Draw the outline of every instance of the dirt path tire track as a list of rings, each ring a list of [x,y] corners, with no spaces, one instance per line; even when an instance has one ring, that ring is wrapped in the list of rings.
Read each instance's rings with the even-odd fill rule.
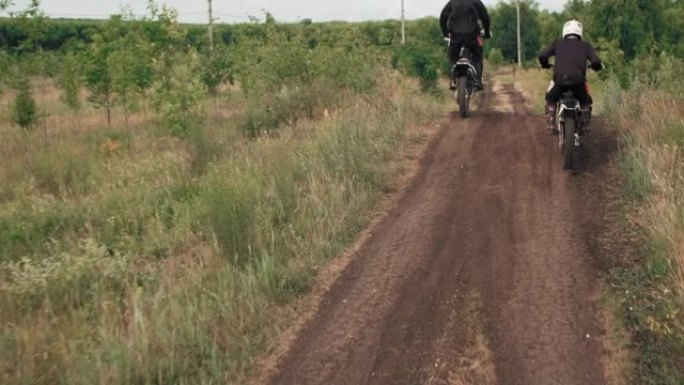
[[[602,217],[600,177],[608,152],[591,147],[584,169],[576,176],[560,170],[560,156],[540,126],[541,119],[527,112],[521,95],[509,86],[502,90],[516,108],[507,113],[492,111],[497,96],[487,92],[472,120],[453,119],[444,127],[421,164],[421,172],[407,189],[398,206],[385,218],[323,298],[318,314],[306,325],[272,373],[265,373],[262,382],[281,385],[338,384],[435,384],[580,385],[603,384],[601,327],[596,314],[596,251],[591,247],[596,221]],[[491,354],[482,353],[477,362],[468,361],[473,323],[480,326]],[[473,321],[473,298],[479,313]]]

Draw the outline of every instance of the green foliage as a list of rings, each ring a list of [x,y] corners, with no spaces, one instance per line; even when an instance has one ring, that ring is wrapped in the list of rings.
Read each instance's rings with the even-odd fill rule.
[[[625,64],[624,53],[619,46],[619,42],[615,40],[607,40],[603,38],[599,38],[594,47],[601,60],[606,64],[606,69],[598,74],[604,80],[614,77],[620,80],[622,84],[627,84],[630,75]]]
[[[490,48],[499,48],[507,61],[517,61],[517,14],[515,5],[503,2],[501,2],[489,13],[492,21],[493,35],[490,44]],[[521,23],[524,27],[521,34],[522,40],[522,49],[523,61],[531,60],[537,57],[542,43],[540,40],[541,31],[539,17],[539,12],[536,3],[530,0],[521,2]],[[551,42],[543,42],[543,44],[548,44]]]
[[[540,41],[542,48],[561,37],[562,27],[566,20],[565,20],[564,16],[558,13],[552,13],[546,10],[542,10],[538,15],[540,34]],[[579,20],[583,20],[582,18],[578,18]]]
[[[114,87],[113,70],[111,64],[111,57],[116,49],[116,44],[122,34],[121,26],[122,22],[121,16],[112,16],[106,24],[105,29],[93,37],[93,42],[88,46],[87,61],[88,61],[85,73],[86,83],[90,91],[89,99],[95,106],[105,108],[107,113],[107,119],[108,125],[111,125],[111,109],[113,105]]]
[[[79,109],[81,105],[79,97],[79,93],[82,85],[82,70],[81,57],[72,52],[64,55],[62,59],[62,63],[58,80],[60,87],[63,91],[61,98],[65,105],[75,111]]]
[[[680,1],[676,4],[671,4],[665,8],[663,16],[664,22],[663,26],[666,30],[665,35],[659,43],[663,44],[666,51],[671,52],[676,58],[684,58],[684,3]]]
[[[591,3],[591,13],[590,29],[592,36],[601,37],[611,40],[616,40],[620,42],[620,48],[625,54],[626,60],[631,60],[641,53],[645,53],[662,39],[664,30],[663,10],[666,1],[662,0],[647,1],[633,0],[605,0]]]
[[[30,129],[37,123],[39,118],[38,111],[32,91],[30,81],[25,76],[19,83],[19,87],[15,99],[13,115],[14,122],[22,128],[26,129]]]
[[[233,58],[231,57],[229,49],[224,45],[217,45],[213,51],[206,51],[203,55],[202,59],[203,65],[202,79],[207,89],[212,95],[216,95],[218,92],[218,87],[227,81],[233,84],[234,78],[234,69]]]
[[[488,63],[495,68],[496,68],[504,63],[504,58],[502,53],[500,49],[499,48],[495,48],[490,50],[487,59],[488,59]]]
[[[565,5],[563,14],[565,17],[565,19],[587,20],[587,18],[591,13],[591,3],[586,0],[568,0]],[[568,20],[563,20],[564,22]]]
[[[96,106],[107,109],[108,124],[111,124],[110,111],[116,101],[124,107],[124,114],[127,122],[129,110],[135,109],[136,96],[143,97],[151,86],[154,80],[153,58],[167,52],[173,52],[178,45],[177,35],[184,33],[178,27],[171,10],[154,8],[152,19],[135,20],[130,16],[114,15],[107,21],[101,31],[93,35],[93,42],[88,45],[86,77],[86,83],[91,91],[90,100]]]
[[[426,45],[408,44],[410,45],[400,46],[394,50],[392,60],[393,66],[402,70],[412,76],[417,77],[420,81],[422,91],[430,93],[437,93],[437,81],[439,74],[439,70],[444,65],[445,57],[436,53],[433,47]]]
[[[255,229],[256,212],[255,207],[257,196],[256,186],[249,182],[250,175],[241,173],[233,176],[235,183],[225,182],[214,185],[206,192],[203,198],[206,211],[204,215],[209,226],[215,235],[224,254],[231,262],[239,266],[244,266],[260,256],[254,256],[251,247],[255,241],[253,233]]]
[[[153,86],[153,99],[155,108],[165,128],[173,135],[182,137],[194,130],[199,129],[203,120],[202,105],[206,91],[201,78],[201,62],[198,54],[192,51],[188,53],[167,54],[157,61],[155,68],[157,79]]]
[[[312,83],[302,86],[295,86],[291,88],[284,88],[277,93],[267,94],[259,98],[252,98],[248,100],[247,110],[241,125],[244,132],[249,138],[255,138],[262,134],[274,134],[281,125],[293,126],[301,119],[315,119],[323,116],[327,108],[332,108],[343,99],[347,91],[341,88],[331,80],[327,78],[317,78]]]
[[[268,25],[265,40],[255,39],[245,39],[239,43],[232,54],[241,59],[236,61],[235,76],[247,98],[249,107],[243,123],[243,129],[248,136],[255,137],[262,133],[272,132],[282,124],[293,124],[302,118],[311,119],[321,114],[325,109],[333,106],[345,92],[365,93],[371,90],[375,85],[375,78],[380,61],[380,55],[375,49],[368,47],[348,47],[349,41],[343,41],[340,46],[330,46],[326,44],[318,44],[312,49],[306,38],[306,34],[296,30],[292,34],[273,25]]]
[[[661,53],[663,54],[646,56],[640,58],[632,63],[631,69],[634,74],[634,78],[642,85],[647,85],[654,88],[665,91],[674,96],[684,96],[684,65],[682,60],[665,53]]]
[[[13,65],[11,57],[5,52],[0,50],[0,96],[3,91],[3,86],[9,82],[5,79]]]
[[[31,0],[25,10],[18,13],[16,17],[22,30],[26,32],[26,39],[22,42],[21,49],[30,51],[41,49],[40,43],[44,41],[47,33],[47,26],[46,22],[47,18],[40,8],[40,0]]]
[[[123,105],[125,117],[127,121],[128,112],[134,104],[132,98],[135,91],[135,78],[136,72],[133,70],[140,61],[140,56],[133,50],[136,46],[126,41],[128,37],[133,35],[129,34],[123,38],[119,45],[113,50],[108,58],[107,65],[111,74],[111,90],[117,94],[118,104]]]

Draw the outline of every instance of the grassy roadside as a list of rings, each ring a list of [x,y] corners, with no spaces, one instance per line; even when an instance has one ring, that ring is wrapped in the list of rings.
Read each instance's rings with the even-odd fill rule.
[[[623,146],[621,165],[624,187],[623,220],[629,231],[622,241],[635,250],[619,258],[610,278],[615,315],[628,331],[633,357],[634,376],[637,383],[669,385],[684,383],[684,316],[682,312],[684,300],[684,95],[673,86],[682,77],[672,77],[660,84],[635,81],[630,90],[621,90],[615,83],[607,86],[606,111],[609,118],[619,129]]]
[[[319,268],[349,245],[368,220],[372,209],[391,179],[403,165],[396,158],[410,141],[419,140],[423,134],[420,126],[443,115],[444,107],[438,99],[418,93],[416,84],[388,76],[373,94],[338,96],[338,108],[283,127],[275,135],[247,139],[240,111],[212,113],[206,126],[185,141],[170,136],[142,119],[133,127],[105,130],[65,115],[46,129],[20,134],[5,122],[0,128],[5,137],[0,149],[4,161],[0,172],[7,182],[0,192],[0,382],[10,384],[52,384],[239,383],[249,371],[255,359],[293,316],[285,305],[309,289]],[[232,105],[241,105],[238,95],[229,96]]]

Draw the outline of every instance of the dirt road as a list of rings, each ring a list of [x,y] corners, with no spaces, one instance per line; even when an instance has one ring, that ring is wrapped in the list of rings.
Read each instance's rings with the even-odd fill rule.
[[[394,210],[374,228],[370,237],[324,296],[317,314],[303,326],[288,351],[279,358],[274,369],[263,375],[261,382],[280,385],[397,384],[603,385],[602,326],[597,316],[597,273],[602,258],[594,246],[594,236],[602,217],[602,177],[611,148],[609,134],[594,131],[581,171],[575,174],[564,172],[553,140],[544,133],[541,118],[525,110],[523,97],[510,86],[486,93],[472,119],[451,118],[431,145],[418,173]]]

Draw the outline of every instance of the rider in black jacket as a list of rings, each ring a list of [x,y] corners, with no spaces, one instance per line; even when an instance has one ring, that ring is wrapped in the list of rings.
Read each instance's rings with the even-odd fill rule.
[[[481,0],[450,0],[443,9],[440,16],[440,26],[444,37],[450,37],[450,42],[448,54],[452,68],[458,60],[461,47],[465,45],[473,53],[473,61],[478,73],[478,81],[477,88],[483,88],[481,83],[483,68],[483,54],[482,43],[479,38],[480,34],[480,27],[477,20],[480,20],[484,29],[484,38],[491,38],[490,27],[490,19],[486,9]],[[451,88],[455,88],[452,78]]]
[[[555,63],[553,83],[546,95],[546,115],[549,134],[557,134],[558,132],[555,122],[556,106],[563,93],[568,90],[572,91],[582,107],[582,115],[585,120],[583,126],[588,128],[591,111],[591,99],[586,86],[586,78],[587,60],[591,65],[592,70],[599,71],[603,68],[603,64],[593,48],[590,44],[582,41],[582,24],[575,20],[570,20],[563,26],[563,39],[554,42],[539,54],[538,60],[543,68],[552,68],[549,62],[550,56],[556,56]]]

